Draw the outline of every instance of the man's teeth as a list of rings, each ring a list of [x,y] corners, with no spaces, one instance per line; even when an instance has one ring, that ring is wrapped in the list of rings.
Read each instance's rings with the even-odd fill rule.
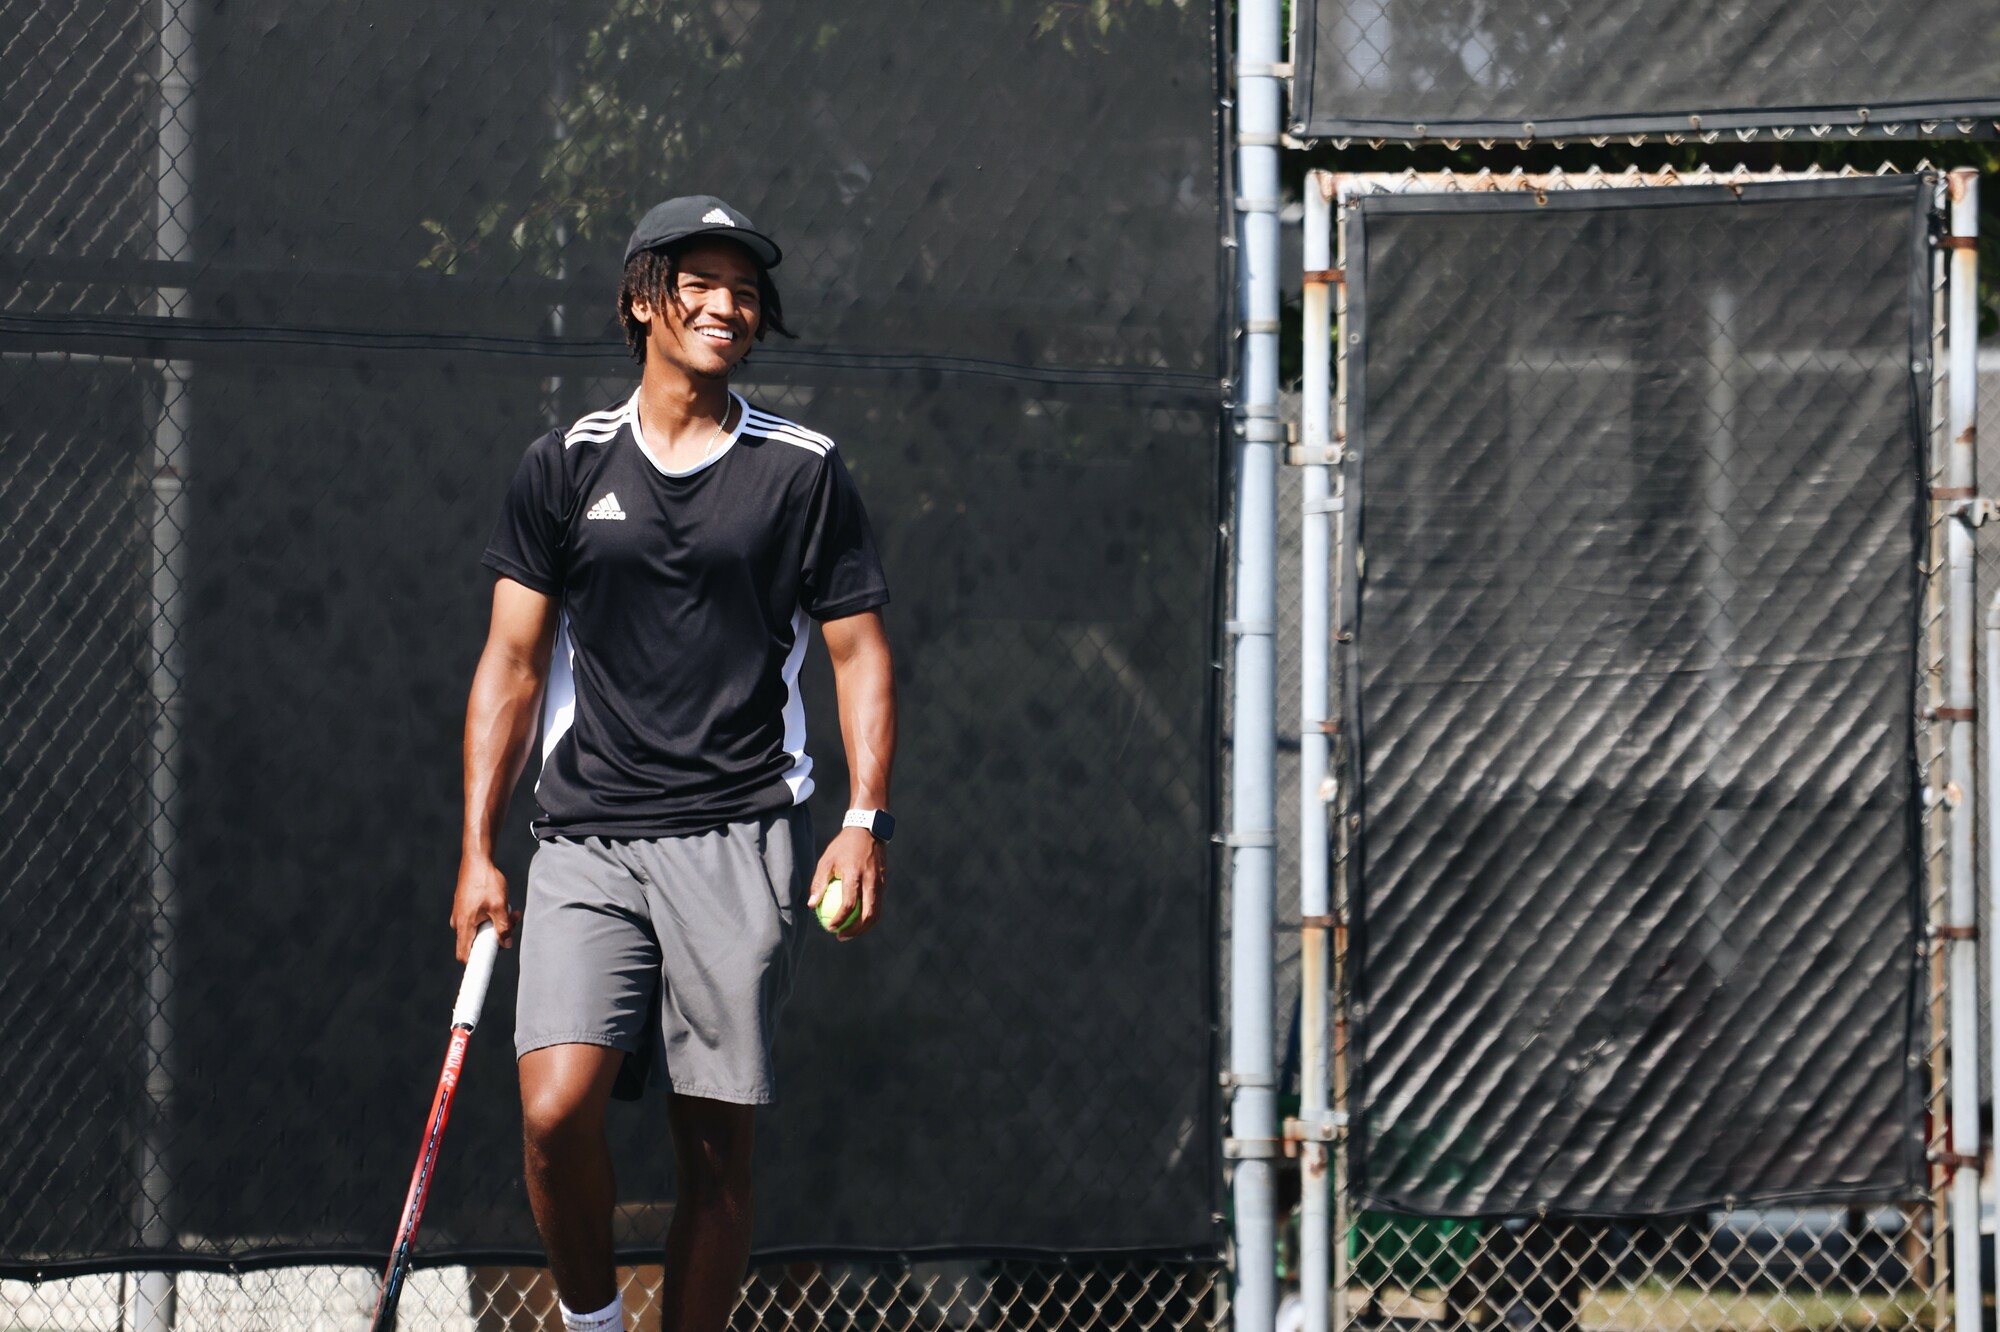
[[[712,328],[703,328],[696,331],[710,340],[725,342],[733,342],[734,334],[727,330]]]

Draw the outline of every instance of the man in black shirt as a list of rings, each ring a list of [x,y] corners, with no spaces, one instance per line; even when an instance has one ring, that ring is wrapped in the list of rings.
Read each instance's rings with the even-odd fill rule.
[[[571,1332],[608,1332],[621,1324],[610,1231],[615,1191],[603,1124],[608,1098],[632,1092],[635,1071],[667,1081],[679,1192],[667,1239],[663,1324],[671,1332],[721,1332],[748,1261],[753,1107],[772,1098],[770,1043],[808,915],[835,876],[860,912],[839,937],[861,936],[879,917],[895,724],[891,661],[879,611],[888,593],[859,496],[830,439],[752,406],[727,385],[754,340],[785,326],[771,272],[781,254],[740,212],[709,196],[672,199],[650,211],[630,240],[618,307],[643,378],[633,398],[536,440],[521,463],[484,561],[497,575],[491,625],[467,706],[465,841],[452,919],[462,960],[479,925],[489,920],[509,947],[519,922],[522,950],[517,1036],[529,1195]],[[820,621],[833,665],[853,808],[808,876],[813,840],[803,803],[814,787],[797,682],[812,620]],[[525,919],[512,910],[491,853],[496,832],[534,741],[539,707],[542,762]]]

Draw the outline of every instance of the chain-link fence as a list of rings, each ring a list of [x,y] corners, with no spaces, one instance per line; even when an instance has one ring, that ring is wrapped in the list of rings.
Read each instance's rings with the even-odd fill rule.
[[[757,1267],[739,1324],[1190,1329],[1219,1317],[1212,765],[1223,283],[1213,8],[1170,0],[968,6],[945,30],[918,0],[835,12],[792,0],[582,0],[459,11],[401,5],[143,0],[85,7],[0,0],[0,719],[0,939],[0,1142],[0,1324],[33,1328],[347,1326],[364,1317],[419,1134],[453,982],[443,924],[456,862],[459,725],[487,602],[478,556],[519,453],[538,432],[629,395],[634,377],[612,309],[624,234],[648,204],[676,192],[719,192],[785,245],[777,276],[798,341],[760,344],[737,384],[759,405],[834,436],[870,508],[889,578],[904,713],[894,918],[868,947],[811,953],[778,1048],[783,1102],[759,1123],[759,1260],[838,1251],[844,1262]],[[512,980],[502,967],[439,1169],[406,1325],[529,1327],[549,1312],[545,1276],[465,1264],[540,1261],[520,1184],[507,1042]],[[625,1262],[655,1254],[673,1193],[658,1106],[616,1115]],[[839,824],[843,766],[828,666],[811,661],[804,677],[821,830]],[[521,799],[502,860],[518,889],[528,850]]]
[[[1466,0],[1301,0],[1295,7],[1295,133],[1324,138],[1557,140],[1655,135],[1675,140],[1870,134],[1930,138],[1993,133],[2000,95],[1993,72],[2000,36],[1983,7],[1968,0],[1753,0],[1727,5],[1584,4],[1547,0],[1498,8]]]
[[[333,1327],[365,1320],[432,1068],[450,977],[436,966],[455,829],[455,731],[481,621],[476,554],[512,461],[531,434],[630,391],[608,299],[622,227],[657,195],[717,189],[787,241],[787,306],[804,342],[761,347],[744,382],[759,402],[838,437],[883,532],[911,714],[899,874],[912,949],[819,961],[783,1074],[806,1095],[767,1146],[766,1249],[957,1250],[971,1257],[760,1263],[746,1283],[735,1326],[1196,1332],[1228,1316],[1217,1238],[1212,869],[1219,276],[1211,12],[1173,0],[968,7],[945,44],[916,0],[833,16],[793,0],[503,6],[484,22],[387,4],[61,6],[0,0],[0,284],[0,625],[0,853],[11,873],[0,893],[0,1013],[1,1255],[0,1324],[58,1329]],[[1951,1280],[1936,1166],[1914,1185],[1829,1208],[1719,1205],[1662,1217],[1415,1217],[1341,1204],[1334,1295],[1339,1327],[1941,1328]],[[517,1187],[474,1165],[514,1154],[502,1030],[481,1035],[426,1241],[459,1260],[417,1272],[405,1324],[495,1331],[553,1326],[551,1286],[534,1261]],[[1939,950],[1921,927],[1890,940],[1918,952],[1920,1126],[1941,1143],[1948,1060]],[[672,1187],[640,1118],[619,1122],[634,1204],[620,1215],[628,1263],[654,1245]],[[964,911],[966,887],[1022,889],[1027,932]],[[1296,773],[1281,742],[1280,885],[1296,883]],[[1923,920],[1940,920],[1942,838],[1922,803]],[[1934,577],[1920,592],[1922,678],[1935,690],[1942,653]],[[627,1268],[634,1326],[658,1326],[658,1269]],[[1941,754],[1920,727],[1915,787],[1942,790]],[[1737,336],[1746,318],[1707,311],[1674,326]],[[1281,483],[1282,550],[1295,551],[1297,485]],[[821,715],[812,747],[837,772],[838,738]],[[1283,661],[1279,715],[1297,695],[1296,660]]]
[[[1215,1264],[1096,1261],[1076,1262],[962,1261],[882,1265],[800,1262],[752,1270],[731,1323],[736,1332],[841,1328],[861,1332],[931,1329],[977,1332],[1031,1332],[1057,1328],[1082,1332],[1198,1332],[1227,1325],[1227,1289]],[[309,1267],[241,1272],[180,1274],[177,1326],[188,1332],[235,1332],[265,1328],[318,1332],[364,1325],[373,1306],[380,1273],[364,1267]],[[450,1332],[561,1332],[554,1287],[543,1268],[421,1268],[412,1278],[399,1314],[403,1326]],[[40,1284],[0,1281],[0,1314],[10,1328],[109,1329],[132,1327],[137,1284],[129,1275],[111,1274]],[[661,1270],[655,1266],[621,1269],[620,1282],[630,1332],[660,1332]]]

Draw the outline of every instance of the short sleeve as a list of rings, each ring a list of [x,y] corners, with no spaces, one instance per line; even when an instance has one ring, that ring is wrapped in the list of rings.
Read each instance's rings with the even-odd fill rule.
[[[829,450],[817,477],[809,508],[801,565],[801,605],[813,619],[823,621],[854,614],[888,603],[889,594],[870,525],[858,491],[836,450]]]
[[[563,482],[563,458],[560,435],[551,434],[538,439],[525,454],[508,489],[500,516],[482,560],[483,566],[546,595],[559,595],[563,580],[562,545],[566,507]]]

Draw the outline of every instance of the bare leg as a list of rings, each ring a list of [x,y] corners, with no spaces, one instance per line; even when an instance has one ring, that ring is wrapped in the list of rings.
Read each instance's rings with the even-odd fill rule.
[[[525,1175],[531,1206],[561,1299],[573,1312],[593,1312],[610,1304],[617,1295],[611,1233],[616,1184],[603,1122],[611,1088],[625,1055],[618,1050],[586,1044],[563,1044],[531,1051],[518,1060],[523,1110]]]
[[[675,1094],[670,1099],[669,1112],[676,1153],[678,1194],[666,1240],[666,1263],[662,1302],[662,1332],[723,1332],[738,1296],[749,1256],[752,1217],[750,1169],[755,1107]]]

